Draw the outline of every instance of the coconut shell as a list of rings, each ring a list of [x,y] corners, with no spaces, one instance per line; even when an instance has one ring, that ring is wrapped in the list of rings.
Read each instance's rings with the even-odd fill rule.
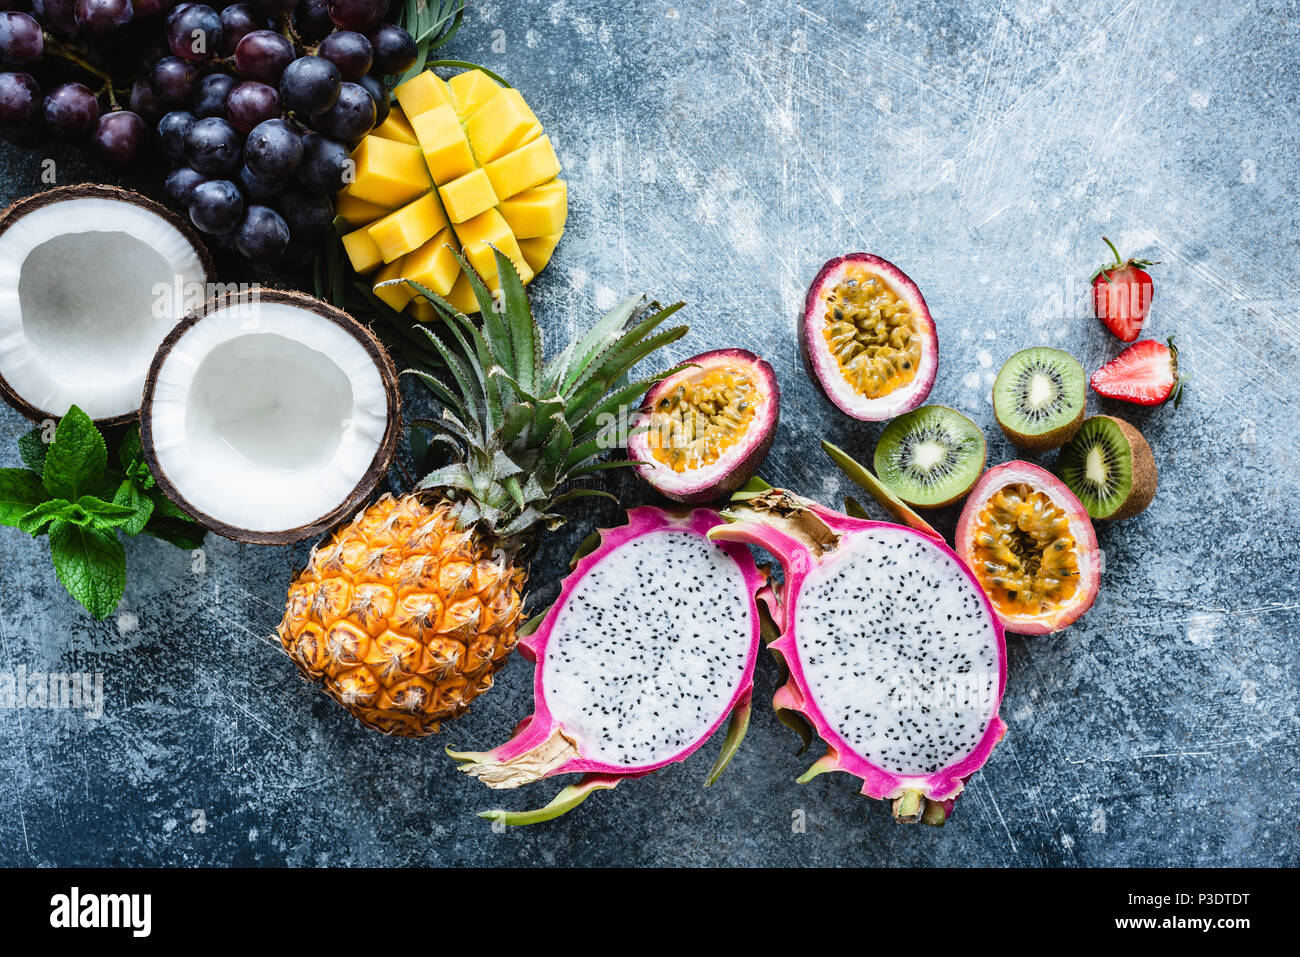
[[[216,281],[216,268],[210,253],[190,224],[162,205],[136,192],[105,184],[76,184],[57,187],[15,201],[0,213],[0,235],[28,214],[55,203],[78,198],[101,198],[134,204],[154,214],[179,231],[189,242],[197,254],[209,285]],[[27,418],[38,422],[55,417],[50,412],[36,408],[15,393],[0,375],[0,398]],[[138,411],[118,416],[94,420],[101,429],[125,425],[136,419]]]

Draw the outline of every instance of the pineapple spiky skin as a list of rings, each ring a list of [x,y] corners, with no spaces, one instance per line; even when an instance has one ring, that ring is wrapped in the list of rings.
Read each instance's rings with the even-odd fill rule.
[[[459,528],[454,503],[418,493],[397,498],[386,494],[314,549],[307,567],[293,581],[277,637],[304,676],[318,685],[364,724],[384,733],[418,738],[440,730],[441,723],[465,712],[476,697],[491,688],[495,674],[516,644],[524,576],[474,528]]]

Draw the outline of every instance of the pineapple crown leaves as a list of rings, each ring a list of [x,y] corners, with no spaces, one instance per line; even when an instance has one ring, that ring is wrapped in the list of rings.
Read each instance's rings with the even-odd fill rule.
[[[615,442],[610,433],[611,418],[638,403],[648,388],[681,367],[629,382],[630,369],[658,349],[685,336],[689,326],[661,327],[683,304],[663,308],[634,295],[615,306],[582,337],[549,361],[544,361],[540,333],[521,280],[510,259],[494,249],[501,289],[495,297],[465,260],[457,255],[482,312],[479,326],[437,294],[416,282],[406,281],[413,290],[436,307],[444,320],[437,329],[418,326],[440,361],[438,367],[408,369],[428,386],[442,407],[440,416],[411,423],[429,433],[429,440],[454,450],[450,463],[427,474],[419,483],[421,490],[440,491],[458,503],[461,525],[483,522],[496,538],[506,541],[519,538],[536,524],[554,528],[564,520],[553,509],[564,502],[610,494],[594,488],[560,489],[566,482],[605,469],[631,464],[626,458],[599,460]]]

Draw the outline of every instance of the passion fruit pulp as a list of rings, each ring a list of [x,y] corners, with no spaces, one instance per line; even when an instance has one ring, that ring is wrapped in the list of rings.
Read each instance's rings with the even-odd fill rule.
[[[1057,477],[1033,464],[1015,460],[989,470],[974,487],[960,515],[955,536],[956,549],[984,589],[1007,631],[1028,635],[1052,633],[1067,627],[1091,607],[1096,597],[1100,576],[1100,557],[1094,530],[1084,506]]]
[[[847,414],[863,421],[881,421],[914,409],[927,398],[938,368],[938,346],[934,324],[923,296],[913,281],[894,264],[872,254],[854,253],[831,260],[822,267],[807,294],[801,319],[800,344],[815,381],[830,401]]]
[[[772,443],[779,418],[780,393],[772,367],[754,354],[740,348],[707,352],[686,361],[687,367],[657,384],[648,392],[628,443],[629,456],[638,463],[638,472],[647,483],[667,497],[686,503],[706,502],[729,494],[745,483],[760,466]]]

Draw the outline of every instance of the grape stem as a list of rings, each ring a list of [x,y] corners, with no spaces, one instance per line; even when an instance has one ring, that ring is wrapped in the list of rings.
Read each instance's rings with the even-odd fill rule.
[[[71,48],[45,33],[44,38],[44,51],[60,57],[76,65],[80,68],[104,82],[110,84],[112,79],[109,74],[91,64]]]

